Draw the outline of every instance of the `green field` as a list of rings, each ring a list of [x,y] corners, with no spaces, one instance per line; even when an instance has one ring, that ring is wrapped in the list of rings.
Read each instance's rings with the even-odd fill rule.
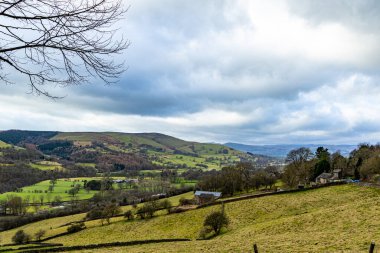
[[[94,163],[77,163],[77,165],[84,167],[90,167],[95,168],[96,166],[96,164]]]
[[[46,171],[47,170],[55,170],[64,171],[65,169],[61,164],[57,162],[45,161],[39,161],[41,162],[33,163],[28,164],[32,167],[37,169]]]
[[[185,165],[189,168],[198,168],[204,170],[210,170],[214,169],[218,170],[225,166],[241,161],[240,160],[239,156],[232,154],[228,155],[224,154],[200,155],[197,157],[183,155],[173,154],[167,154],[156,152],[150,152],[150,156],[154,158],[152,163],[164,166],[177,165]],[[199,166],[199,164],[205,165],[208,167]]]
[[[87,199],[92,197],[96,191],[90,191],[88,192],[83,189],[83,184],[82,180],[88,179],[90,178],[80,178],[76,179],[58,179],[53,192],[48,192],[49,186],[50,185],[49,180],[43,181],[32,186],[23,187],[21,192],[9,192],[0,194],[0,199],[6,199],[7,195],[11,195],[18,196],[25,198],[29,196],[31,201],[34,197],[37,201],[42,195],[44,198],[44,202],[49,202],[53,200],[55,196],[61,196],[63,201],[68,201],[72,198],[67,192],[71,189],[73,184],[80,184],[82,187],[77,195],[78,199]]]
[[[83,189],[84,180],[88,181],[93,180],[101,180],[101,177],[80,177],[78,178],[58,179],[53,192],[49,192],[50,180],[43,181],[38,183],[34,185],[21,188],[21,191],[9,192],[4,193],[0,195],[0,200],[3,200],[7,198],[7,195],[19,196],[24,199],[29,197],[30,201],[34,199],[38,202],[42,195],[45,203],[53,201],[55,196],[60,196],[62,199],[62,201],[69,201],[72,197],[67,193],[72,187],[73,185],[80,184],[82,188],[76,196],[77,199],[82,200],[91,198],[97,191],[87,191]],[[179,188],[183,186],[195,186],[197,181],[178,180],[178,183],[172,183],[172,186]],[[124,177],[112,177],[112,179],[124,179]],[[151,181],[150,179],[145,179],[143,182],[147,183]],[[113,187],[117,188],[116,183]]]
[[[0,148],[7,148],[13,146],[11,145],[6,143],[0,140]]]
[[[0,232],[0,236],[2,240],[0,244],[6,244],[11,243],[11,239],[14,234],[17,230],[22,229],[26,232],[32,235],[40,229],[46,230],[46,237],[48,237],[62,233],[67,231],[67,224],[83,220],[87,214],[81,213],[83,214],[78,214],[69,216],[54,218],[41,221],[26,225],[19,228],[14,229],[2,232]],[[186,198],[190,199],[193,198],[193,192],[183,194],[179,195],[168,198],[171,202],[173,206],[179,205],[180,198]],[[96,227],[100,225],[99,219],[92,221],[85,222],[87,227]],[[124,212],[132,209],[132,206],[123,206],[122,211]],[[123,218],[113,218],[113,223],[118,221],[123,220]],[[137,205],[141,206],[142,204]]]
[[[138,220],[130,222],[115,219],[111,225],[101,226],[95,223],[89,224],[89,228],[80,232],[50,240],[50,242],[61,243],[68,246],[123,241],[170,238],[190,238],[192,242],[164,243],[138,246],[103,249],[87,251],[89,252],[189,252],[189,248],[193,252],[251,252],[253,243],[258,245],[261,252],[367,252],[370,241],[380,239],[380,220],[376,218],[380,215],[380,189],[355,186],[351,185],[344,185],[301,192],[240,201],[226,204],[225,209],[230,219],[230,226],[223,234],[213,239],[201,241],[195,240],[201,228],[204,217],[213,210],[220,209],[216,206],[194,210],[183,213],[161,216],[148,220]]]

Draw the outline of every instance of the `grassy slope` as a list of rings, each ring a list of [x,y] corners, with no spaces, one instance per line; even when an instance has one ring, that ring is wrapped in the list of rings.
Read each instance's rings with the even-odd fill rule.
[[[62,167],[62,165],[56,162],[45,161],[41,161],[41,162],[34,163],[30,163],[29,165],[34,168],[41,170],[57,170],[62,171],[66,170]]]
[[[11,147],[11,145],[4,142],[0,140],[0,148],[6,148]]]
[[[177,149],[182,151],[192,153],[192,149],[193,145],[196,153],[203,154],[217,154],[219,150],[227,149],[234,154],[240,154],[241,152],[233,150],[225,146],[218,144],[207,144],[191,142],[186,141],[173,137],[162,134],[154,133],[138,133],[134,134],[128,133],[120,133],[106,132],[102,133],[88,132],[68,132],[64,133],[59,133],[51,139],[58,140],[66,140],[77,141],[90,142],[96,141],[110,143],[122,143],[126,145],[130,144],[133,146],[147,145],[151,146],[155,148],[161,148],[165,150],[173,150]]]
[[[21,227],[6,231],[0,232],[1,242],[3,244],[11,243],[11,238],[18,230],[23,229],[27,234],[33,235],[40,229],[46,230],[46,237],[56,235],[67,231],[67,226],[62,226],[71,222],[81,221],[85,217],[84,213],[68,216],[49,219],[29,224]],[[174,206],[179,205],[179,200],[183,197],[188,199],[193,198],[193,192],[183,194],[176,196],[170,197],[169,199]],[[86,222],[87,227],[95,226],[99,226],[100,222],[98,220]],[[122,209],[123,212],[132,209],[132,206],[123,206]],[[115,218],[112,220],[120,220],[123,218]]]
[[[380,238],[380,220],[376,218],[380,215],[380,189],[364,188],[351,185],[344,186],[326,188],[310,191],[241,201],[226,204],[226,210],[231,222],[230,226],[227,232],[217,238],[207,241],[198,241],[149,245],[109,249],[108,252],[187,252],[191,249],[200,252],[247,252],[252,249],[252,244],[256,242],[264,252],[331,252],[342,251],[365,252],[370,242]],[[90,228],[75,234],[51,240],[51,242],[63,243],[67,245],[75,245],[149,239],[168,238],[185,238],[196,239],[204,218],[210,212],[219,207],[211,207],[182,213],[158,217],[148,220],[130,222],[120,221],[104,227],[98,226]],[[105,248],[96,252],[107,252]]]
[[[56,140],[70,140],[75,142],[73,143],[95,142],[95,141],[104,143],[111,149],[123,152],[133,152],[138,151],[139,147],[146,146],[150,147],[148,154],[151,156],[160,159],[153,162],[160,165],[178,164],[180,165],[185,164],[191,167],[197,167],[197,164],[204,164],[208,166],[208,169],[219,169],[225,165],[232,164],[240,160],[239,156],[244,156],[245,154],[222,145],[218,144],[213,144],[190,142],[165,135],[156,133],[139,133],[135,134],[127,133],[118,133],[106,132],[102,133],[84,132],[75,132],[71,133],[60,133],[52,138]],[[187,155],[173,154],[175,151],[179,151],[189,154],[196,154],[200,156],[198,157]],[[222,150],[228,150],[228,154],[222,154]],[[164,151],[162,152],[158,152],[154,150],[157,149]]]

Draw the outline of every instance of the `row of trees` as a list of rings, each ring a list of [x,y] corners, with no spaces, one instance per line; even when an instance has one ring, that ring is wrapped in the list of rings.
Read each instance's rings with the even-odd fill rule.
[[[278,168],[270,166],[264,169],[258,169],[254,167],[252,163],[239,163],[238,165],[226,167],[219,171],[212,171],[204,173],[197,185],[198,190],[199,189],[211,191],[221,191],[225,195],[232,195],[236,193],[236,192],[249,191],[253,189],[258,189],[262,187],[268,188],[270,189],[274,186],[280,175]]]

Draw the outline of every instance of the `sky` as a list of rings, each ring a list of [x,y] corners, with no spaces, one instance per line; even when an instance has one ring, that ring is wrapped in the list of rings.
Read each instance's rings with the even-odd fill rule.
[[[125,4],[130,7],[124,18],[118,25],[120,29],[119,33],[128,39],[132,45],[117,59],[126,61],[128,69],[121,77],[118,83],[108,86],[97,80],[85,85],[62,88],[54,86],[53,93],[65,98],[56,100],[30,94],[27,86],[21,82],[13,85],[0,84],[0,129],[79,131],[158,132],[188,140],[206,142],[238,142],[248,144],[304,144],[308,143],[329,144],[355,144],[364,142],[377,143],[380,139],[380,0],[322,0],[318,1],[274,0],[259,1],[253,0],[160,0],[125,0]]]

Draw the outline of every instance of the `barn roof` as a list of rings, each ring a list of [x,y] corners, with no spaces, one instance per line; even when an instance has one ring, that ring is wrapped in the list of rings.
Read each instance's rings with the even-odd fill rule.
[[[217,192],[203,191],[196,191],[194,195],[196,196],[207,195],[213,195],[213,196],[218,198],[221,197],[222,192],[221,194],[221,192]]]
[[[330,173],[323,173],[319,175],[316,179],[321,179],[319,178],[326,179],[331,179],[333,175]]]

